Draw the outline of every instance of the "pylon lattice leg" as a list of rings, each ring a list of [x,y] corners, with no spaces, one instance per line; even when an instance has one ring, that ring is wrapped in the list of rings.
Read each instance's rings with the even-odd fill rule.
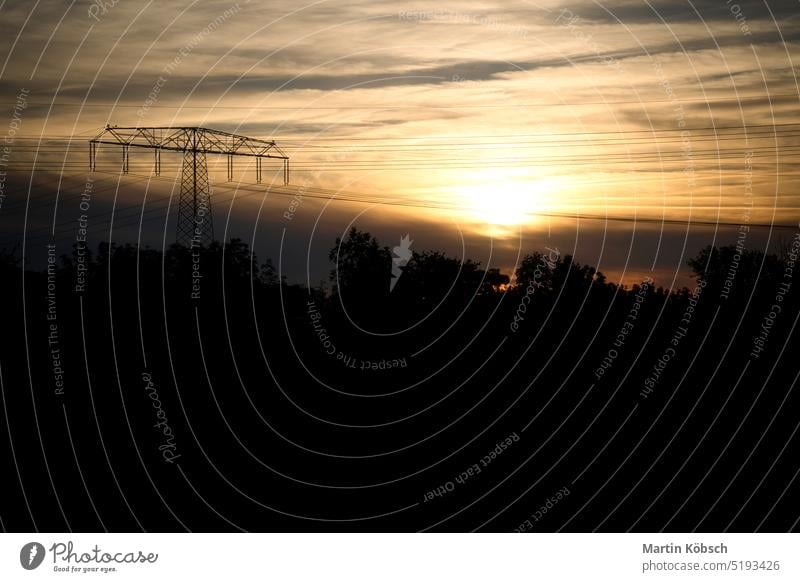
[[[176,234],[176,243],[189,247],[208,246],[213,240],[213,224],[211,208],[211,189],[209,180],[205,152],[188,151],[184,152]]]

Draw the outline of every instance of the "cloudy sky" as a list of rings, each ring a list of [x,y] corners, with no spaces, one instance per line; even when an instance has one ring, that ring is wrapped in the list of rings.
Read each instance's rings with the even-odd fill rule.
[[[388,246],[408,231],[417,248],[442,248],[511,270],[518,254],[557,244],[627,283],[653,271],[668,285],[684,276],[686,257],[705,244],[732,242],[740,225],[752,225],[747,246],[762,247],[795,231],[755,225],[796,225],[800,217],[797,158],[800,135],[796,59],[800,58],[800,3],[745,0],[566,2],[489,1],[397,2],[369,0],[300,2],[164,2],[129,0],[55,2],[0,0],[4,33],[0,39],[0,89],[9,125],[5,137],[11,151],[0,214],[6,246],[25,229],[32,243],[55,232],[69,248],[77,202],[87,180],[86,141],[108,124],[124,126],[203,126],[276,140],[292,158],[291,183],[302,199],[292,220],[284,218],[292,196],[254,185],[252,167],[237,165],[237,186],[225,183],[223,160],[211,160],[215,207],[215,232],[253,240],[262,256],[287,255],[286,271],[296,278],[320,278],[331,239],[351,224],[373,231]],[[148,152],[132,155],[131,175],[120,178],[118,152],[102,151],[95,177],[92,225],[97,239],[136,237],[141,223],[146,241],[154,245],[173,236],[167,210],[181,158],[164,158],[165,174],[154,179]],[[108,219],[113,208],[118,225],[110,230]]]

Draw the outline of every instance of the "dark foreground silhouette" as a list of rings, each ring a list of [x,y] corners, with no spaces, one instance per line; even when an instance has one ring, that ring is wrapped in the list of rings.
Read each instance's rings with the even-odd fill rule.
[[[6,530],[171,531],[176,530],[331,531],[437,530],[544,531],[687,531],[783,531],[797,527],[798,413],[797,283],[793,283],[794,238],[778,257],[729,247],[704,249],[689,262],[696,284],[670,293],[649,281],[624,289],[554,248],[526,256],[513,278],[436,252],[417,253],[402,263],[368,234],[354,230],[331,249],[331,283],[310,289],[280,281],[271,263],[261,264],[241,240],[196,250],[172,247],[167,252],[101,244],[95,256],[55,257],[47,272],[24,271],[13,253],[2,253],[2,417],[2,525]]]

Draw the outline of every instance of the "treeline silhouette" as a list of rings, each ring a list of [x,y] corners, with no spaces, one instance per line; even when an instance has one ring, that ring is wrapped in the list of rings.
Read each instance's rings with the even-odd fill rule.
[[[414,252],[392,285],[393,253],[368,233],[352,229],[332,246],[330,283],[311,288],[281,280],[271,260],[261,262],[241,239],[192,250],[175,245],[164,251],[127,244],[99,244],[95,253],[62,255],[45,271],[24,270],[16,253],[0,253],[3,307],[2,370],[4,500],[0,517],[6,529],[148,531],[243,529],[258,531],[316,530],[331,531],[516,529],[558,490],[571,491],[533,530],[706,530],[787,530],[796,518],[789,502],[798,491],[796,353],[797,292],[787,274],[793,259],[791,244],[777,255],[730,247],[701,249],[688,263],[696,284],[670,291],[649,280],[626,288],[553,248],[527,254],[512,276],[434,251]],[[476,476],[429,500],[425,494],[453,480],[513,433],[520,437]]]

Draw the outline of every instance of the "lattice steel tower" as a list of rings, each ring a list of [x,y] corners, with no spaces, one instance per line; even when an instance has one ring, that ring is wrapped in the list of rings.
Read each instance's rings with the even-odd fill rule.
[[[211,191],[206,158],[207,153],[227,155],[227,180],[233,181],[233,156],[247,156],[256,158],[256,182],[261,183],[262,173],[261,158],[283,159],[283,181],[285,186],[289,180],[289,159],[274,141],[268,141],[200,127],[154,127],[146,128],[108,126],[89,142],[89,163],[91,171],[95,169],[98,144],[122,146],[122,172],[128,174],[129,147],[149,148],[154,150],[154,169],[156,176],[161,174],[161,150],[183,152],[183,159],[181,183],[176,231],[176,243],[189,247],[209,244],[213,239],[213,221],[211,209]]]

